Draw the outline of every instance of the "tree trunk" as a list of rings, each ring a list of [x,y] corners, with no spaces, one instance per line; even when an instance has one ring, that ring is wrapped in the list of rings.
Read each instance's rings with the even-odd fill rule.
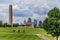
[[[56,36],[56,40],[58,40],[58,36]]]

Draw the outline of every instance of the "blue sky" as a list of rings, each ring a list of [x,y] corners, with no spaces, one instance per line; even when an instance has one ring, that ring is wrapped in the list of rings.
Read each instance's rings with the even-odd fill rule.
[[[8,13],[9,15],[9,5],[12,4],[13,6],[13,23],[23,23],[24,20],[26,19],[26,20],[30,17],[33,19],[31,20],[37,19],[38,21],[41,20],[41,21],[45,20],[45,19],[47,16],[47,12],[51,9],[55,7],[56,7],[60,8],[60,0],[0,0],[0,20],[2,20],[4,22],[8,22],[8,17],[9,19],[8,15],[9,17]]]

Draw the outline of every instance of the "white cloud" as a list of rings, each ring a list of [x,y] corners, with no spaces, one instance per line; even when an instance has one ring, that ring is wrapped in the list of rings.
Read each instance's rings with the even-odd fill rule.
[[[33,14],[32,19],[36,19],[40,17],[40,15],[38,14]]]
[[[19,10],[19,9],[18,5],[13,5],[13,10]]]
[[[27,17],[14,17],[13,15],[13,23],[19,23],[19,24],[24,22],[24,20],[27,20]]]
[[[44,9],[46,9],[50,10],[52,8],[56,6],[60,8],[60,1],[58,0],[11,0],[7,1],[7,0],[3,3],[0,3],[0,19],[4,21],[4,22],[8,22],[8,14],[9,4],[12,4],[13,6],[13,10],[17,10],[17,11],[25,13],[27,15],[28,14],[29,15],[33,15],[28,17],[32,17],[32,19],[44,20],[47,16],[48,15],[43,14],[43,15],[39,15],[39,13],[34,13],[35,9],[34,11],[34,8],[37,8],[41,14],[43,13],[41,12],[48,11]],[[25,18],[27,21],[28,16],[27,18],[25,17],[19,17],[13,16],[13,20],[14,18],[13,23],[20,23],[24,21]],[[6,2],[7,2],[7,3],[6,4]],[[6,13],[6,11],[7,11],[7,12]]]
[[[2,20],[4,22],[8,22],[8,14],[4,13],[0,13],[0,20]]]

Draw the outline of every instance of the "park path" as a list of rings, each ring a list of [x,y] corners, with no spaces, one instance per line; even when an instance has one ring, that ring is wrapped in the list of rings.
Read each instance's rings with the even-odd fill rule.
[[[57,39],[60,40],[60,38]]]
[[[42,34],[36,34],[36,35],[44,40],[50,40],[50,39]]]

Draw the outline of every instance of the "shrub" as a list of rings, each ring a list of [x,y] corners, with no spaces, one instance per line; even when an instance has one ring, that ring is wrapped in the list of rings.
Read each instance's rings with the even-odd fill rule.
[[[15,32],[15,30],[12,31]]]
[[[25,33],[25,30],[23,30],[23,33]]]
[[[17,31],[20,32],[20,30]]]

